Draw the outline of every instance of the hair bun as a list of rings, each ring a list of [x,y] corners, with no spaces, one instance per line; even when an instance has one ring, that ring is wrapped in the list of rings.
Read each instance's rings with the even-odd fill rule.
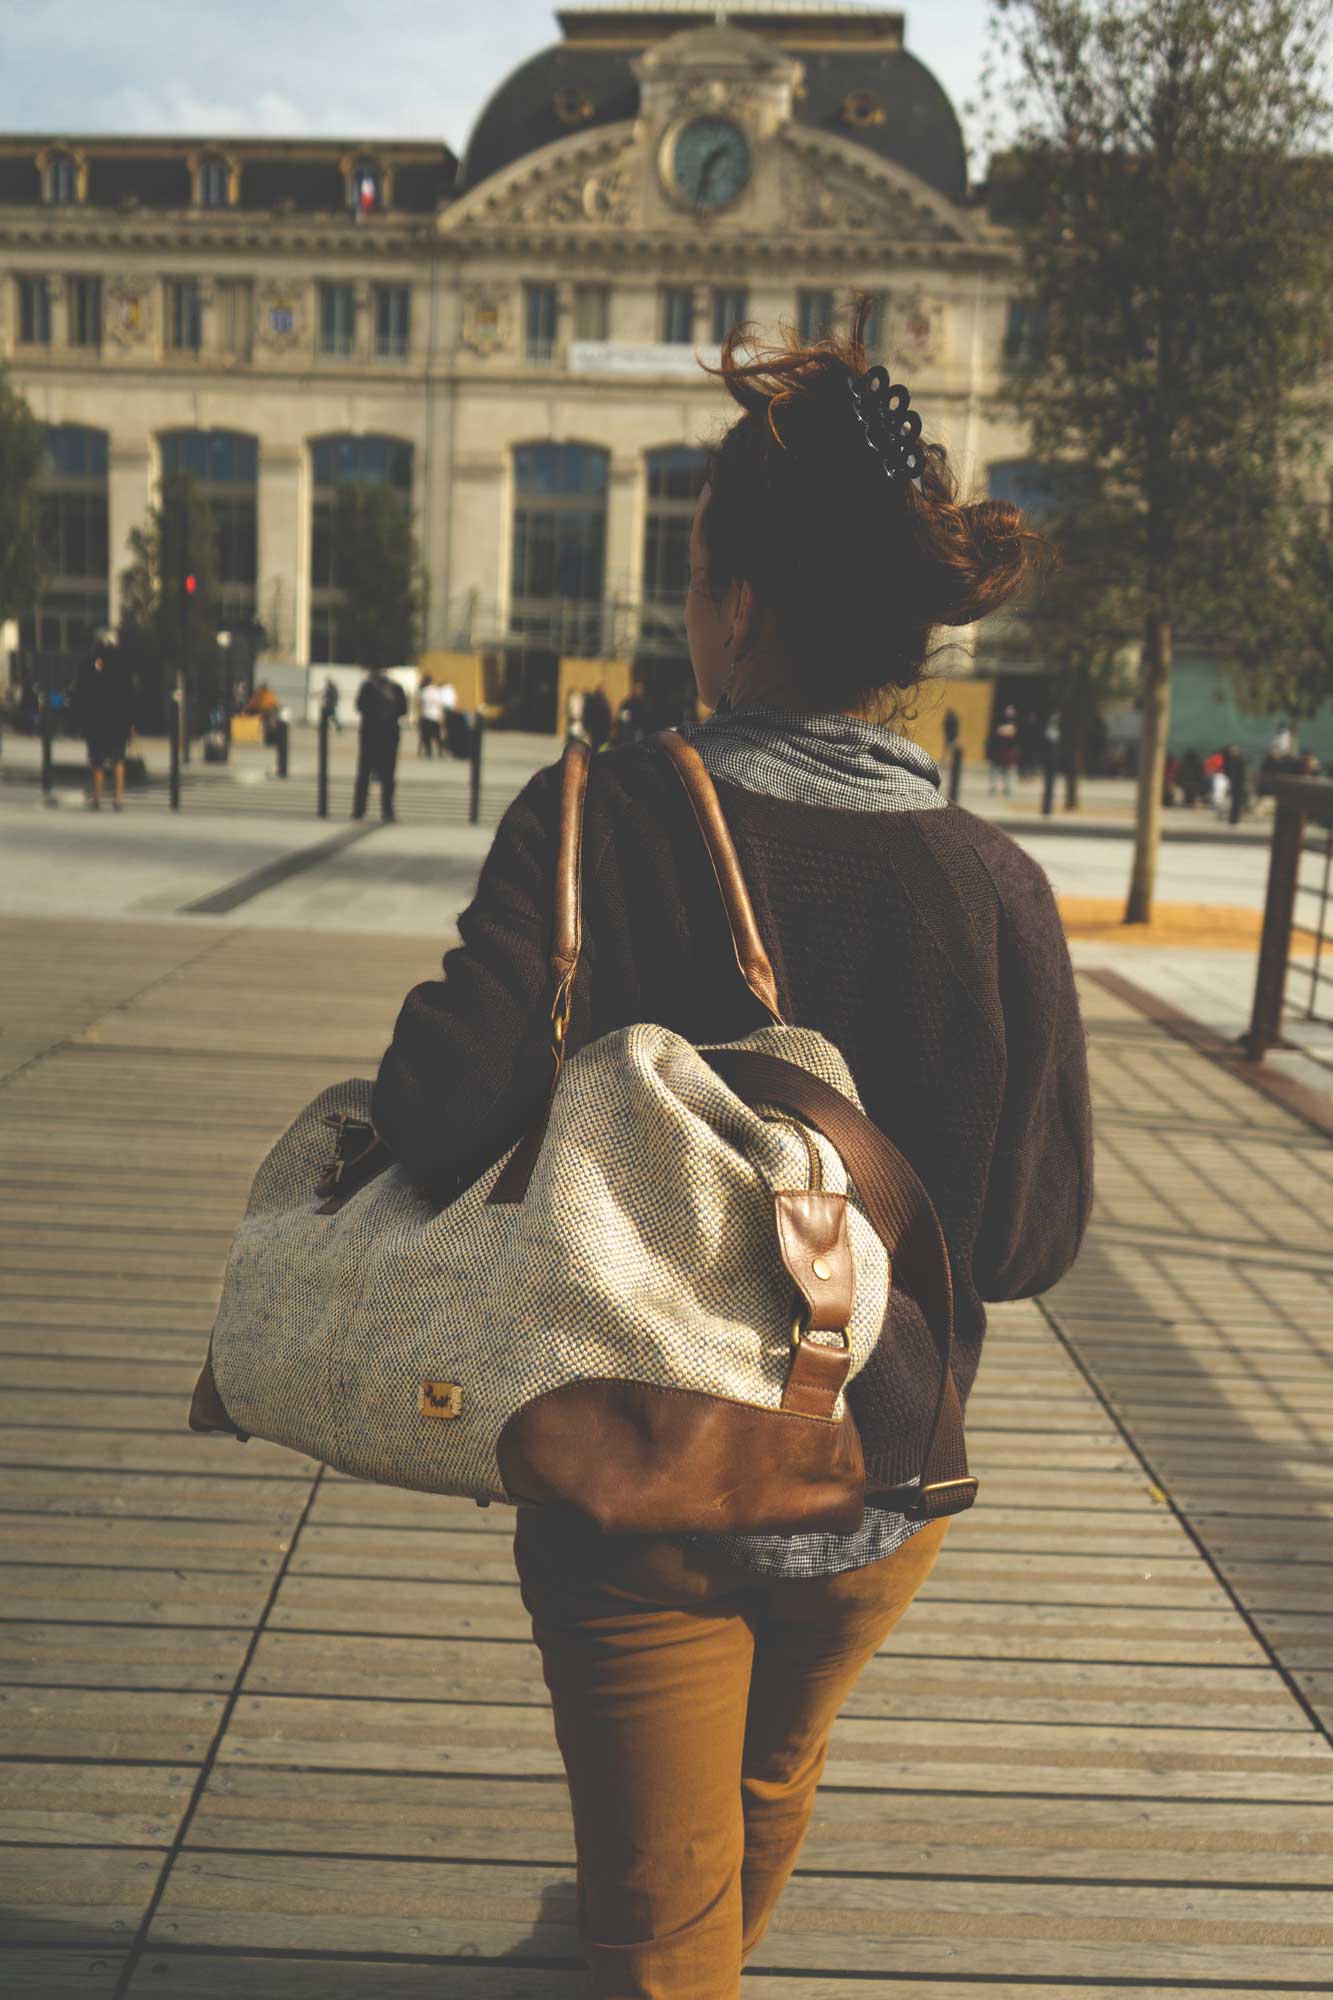
[[[1011,502],[989,499],[956,507],[946,530],[950,548],[939,572],[942,589],[935,614],[938,623],[956,626],[970,625],[988,614],[1009,598],[1024,580],[1031,563],[1029,546],[1034,539],[1018,508]]]

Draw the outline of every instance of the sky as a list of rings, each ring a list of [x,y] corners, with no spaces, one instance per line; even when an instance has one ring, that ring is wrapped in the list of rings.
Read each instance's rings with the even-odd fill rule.
[[[505,76],[527,57],[560,38],[551,0],[318,0],[39,0],[0,0],[0,132],[394,137],[443,139],[461,156],[476,115]],[[952,99],[970,141],[979,140],[981,121],[964,110],[978,90],[991,0],[903,0],[906,47],[932,70]]]

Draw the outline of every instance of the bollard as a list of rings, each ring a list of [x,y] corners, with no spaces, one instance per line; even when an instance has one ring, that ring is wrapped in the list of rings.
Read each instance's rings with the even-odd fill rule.
[[[328,818],[329,737],[330,718],[327,708],[322,707],[319,715],[318,736],[317,817]]]
[[[175,709],[170,735],[169,793],[170,810],[180,811],[181,795],[180,771],[181,767],[181,742],[183,707],[183,677],[178,674],[176,686],[170,697]]]
[[[471,720],[469,820],[473,825],[479,821],[483,719],[480,709],[472,711]]]
[[[1058,760],[1055,754],[1048,751],[1045,757],[1041,811],[1042,816],[1052,816],[1054,795],[1057,780]]]
[[[42,696],[40,708],[41,784],[44,795],[52,791],[52,754],[49,671],[48,684]]]
[[[949,784],[949,798],[951,803],[957,804],[959,800],[964,754],[962,746],[957,746],[952,750]]]
[[[286,779],[288,775],[289,724],[285,717],[281,717],[275,726],[275,739],[277,754],[276,776],[280,779]]]

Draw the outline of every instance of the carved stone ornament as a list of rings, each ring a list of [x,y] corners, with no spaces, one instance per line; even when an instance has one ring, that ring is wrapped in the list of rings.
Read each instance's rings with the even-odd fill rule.
[[[303,287],[271,279],[260,284],[256,292],[256,341],[262,347],[277,353],[294,351],[301,346],[306,334],[306,301]]]
[[[509,226],[621,225],[630,220],[634,155],[631,149],[621,149],[616,155],[590,163],[586,158],[560,170],[537,173],[524,183],[499,191],[486,210],[487,224]]]
[[[880,184],[802,151],[784,151],[781,181],[785,215],[796,229],[828,231],[838,234],[865,235],[917,243],[957,240],[959,232],[948,227],[925,205]]]
[[[912,292],[900,300],[895,297],[891,323],[891,335],[894,354],[910,365],[919,365],[936,361],[944,351],[946,330],[946,306],[942,300]]]
[[[155,310],[156,288],[150,280],[135,278],[113,278],[108,283],[105,300],[105,332],[111,342],[118,347],[128,349],[148,345],[152,340],[155,329]]]
[[[462,345],[484,358],[502,350],[510,345],[511,306],[507,290],[486,285],[471,285],[462,288],[460,341]]]

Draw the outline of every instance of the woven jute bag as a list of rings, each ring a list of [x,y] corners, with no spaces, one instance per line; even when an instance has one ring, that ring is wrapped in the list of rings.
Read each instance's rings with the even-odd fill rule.
[[[356,1078],[325,1091],[295,1121],[262,1164],[229,1256],[219,1312],[189,1414],[190,1428],[265,1438],[367,1481],[491,1501],[572,1506],[611,1532],[853,1531],[864,1517],[865,1465],[844,1390],[885,1334],[891,1284],[906,1284],[927,1314],[940,1372],[918,1476],[876,1499],[923,1519],[960,1511],[974,1500],[952,1367],[953,1314],[948,1258],[937,1216],[913,1168],[865,1114],[842,1054],[819,1032],[786,1024],[730,834],[702,760],[674,730],[653,739],[673,761],[708,847],[742,975],[772,1021],[734,1043],[696,1046],[658,1024],[638,1023],[601,1036],[567,1057],[564,1041],[581,941],[581,831],[591,752],[578,741],[565,749],[551,965],[553,1078],[542,1113],[520,1141],[443,1208],[390,1157],[372,1129],[370,1081]]]

